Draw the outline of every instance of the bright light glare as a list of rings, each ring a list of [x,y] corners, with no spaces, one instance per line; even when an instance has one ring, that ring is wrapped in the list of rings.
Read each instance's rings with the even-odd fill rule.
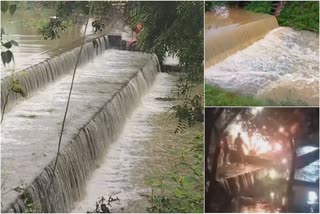
[[[282,205],[285,206],[286,202],[286,198],[284,197],[282,197]]]
[[[236,120],[240,120],[241,119],[241,115],[239,115],[241,114],[237,115]]]
[[[311,192],[308,192],[308,204],[313,204],[317,202],[318,198],[317,193],[313,191],[309,191]]]
[[[256,115],[261,112],[264,108],[262,107],[253,107],[255,108],[251,108],[251,114]]]
[[[261,134],[257,132],[254,132],[250,137],[248,131],[244,130],[242,127],[243,122],[238,122],[240,123],[233,124],[229,126],[228,131],[233,143],[235,139],[238,135],[238,133],[241,133],[241,137],[247,147],[244,147],[245,154],[248,154],[250,150],[254,150],[257,155],[266,153],[272,151],[272,147],[271,143],[269,143],[266,137]]]
[[[285,130],[284,127],[280,126],[279,128],[279,132],[282,133],[284,133]]]
[[[269,170],[269,175],[271,179],[275,179],[278,175],[276,171],[274,169],[270,169],[272,170]]]
[[[274,194],[275,196],[274,192],[270,192],[270,197],[272,201],[274,198]]]
[[[267,153],[268,152],[272,150],[272,146],[270,144],[266,139],[266,138],[259,133],[254,133],[252,137],[250,143],[249,141],[249,146],[250,148],[255,150],[257,154]]]
[[[286,164],[287,163],[287,159],[285,158],[283,158],[281,162],[283,163],[281,164]]]
[[[274,147],[275,151],[281,151],[282,149],[282,145],[277,143],[277,145],[276,143]]]

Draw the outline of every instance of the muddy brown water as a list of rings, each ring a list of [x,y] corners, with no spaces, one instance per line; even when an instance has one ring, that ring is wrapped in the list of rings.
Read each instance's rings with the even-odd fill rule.
[[[270,15],[264,14],[257,14],[242,10],[223,7],[220,7],[213,11],[206,13],[205,61],[206,65],[205,75],[206,83],[211,85],[218,86],[228,91],[234,92],[240,95],[248,95],[257,97],[266,100],[271,100],[279,104],[284,101],[288,101],[297,105],[308,105],[317,106],[319,103],[319,38],[317,34],[307,31],[297,31],[288,27],[279,27],[276,18]]]

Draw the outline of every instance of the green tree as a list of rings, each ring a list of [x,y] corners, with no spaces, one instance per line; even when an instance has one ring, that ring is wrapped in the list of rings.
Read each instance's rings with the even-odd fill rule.
[[[176,56],[179,60],[179,64],[184,75],[181,79],[178,85],[177,96],[183,96],[182,103],[178,104],[172,108],[175,117],[180,121],[175,133],[177,133],[195,124],[195,121],[203,121],[203,105],[202,92],[198,93],[194,93],[194,86],[202,84],[203,80],[203,20],[204,6],[203,2],[128,2],[126,10],[126,19],[129,25],[134,29],[139,22],[143,25],[143,29],[138,36],[138,48],[142,51],[156,54],[158,56],[161,66],[167,54]],[[146,208],[148,212],[203,212],[203,136],[197,136],[191,143],[192,146],[186,144],[180,149],[183,150],[181,155],[176,155],[175,168],[166,172],[146,178],[146,184],[152,188],[152,192],[150,200],[151,206]]]
[[[14,55],[10,49],[14,46],[18,46],[17,42],[13,40],[4,39],[4,35],[6,35],[5,29],[1,27],[1,58],[4,66],[8,65],[9,67],[10,62],[15,63],[14,59]],[[15,93],[19,94],[24,97],[26,97],[26,93],[25,88],[20,85],[19,80],[14,77],[14,74],[15,70],[11,69],[10,81],[8,85],[8,90],[2,110],[0,123],[2,123],[7,103],[10,93]],[[4,13],[9,12],[11,16],[13,16],[17,8],[17,4],[13,3],[11,3],[8,1],[2,1],[1,4],[1,13]]]
[[[143,30],[138,37],[138,48],[143,51],[153,53],[157,55],[161,65],[167,54],[176,56],[179,60],[179,64],[184,75],[180,80],[178,87],[178,96],[183,96],[183,103],[176,105],[173,109],[174,115],[180,120],[176,132],[178,132],[194,124],[194,121],[203,121],[203,98],[202,94],[192,94],[193,87],[203,83],[203,20],[204,6],[203,2],[128,2],[127,9],[127,22],[134,29],[139,22],[143,25]]]
[[[158,56],[160,62],[162,62],[167,53],[178,57],[183,70],[183,71],[187,73],[190,81],[200,83],[203,79],[203,8],[204,10],[203,2],[128,2],[128,23],[134,28],[139,21],[143,26],[143,30],[139,36],[138,45],[143,51],[154,53]]]

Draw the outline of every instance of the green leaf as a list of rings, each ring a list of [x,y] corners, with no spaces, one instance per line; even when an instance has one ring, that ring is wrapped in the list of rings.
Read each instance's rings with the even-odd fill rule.
[[[19,46],[19,45],[16,41],[12,40],[11,39],[10,43],[15,46]]]
[[[9,7],[9,2],[7,1],[1,1],[1,10],[4,14],[8,9]]]
[[[185,175],[184,180],[187,182],[196,182],[197,180],[194,176],[190,175],[186,176]]]
[[[9,42],[5,42],[7,43],[2,43],[2,45],[8,49],[10,49],[12,46],[13,45]]]
[[[1,52],[1,55],[2,61],[4,65],[5,67],[5,65],[10,63],[12,59],[14,63],[14,60],[13,53],[9,50],[8,50],[4,52]]]
[[[10,5],[9,10],[9,11],[11,15],[12,16],[15,12],[17,8],[18,7],[14,4],[15,5]]]

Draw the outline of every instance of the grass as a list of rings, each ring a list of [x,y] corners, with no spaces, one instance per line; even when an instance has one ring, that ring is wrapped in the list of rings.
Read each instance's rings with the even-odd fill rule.
[[[288,1],[281,12],[280,16],[276,18],[278,19],[279,26],[288,26],[293,28],[297,30],[306,30],[314,32],[319,33],[319,1],[312,1],[298,2]],[[244,8],[248,10],[259,13],[270,13],[271,9],[271,2],[253,2]]]
[[[217,86],[206,85],[205,88],[205,105],[208,106],[308,106],[308,103],[304,102],[301,100],[295,100],[285,99],[277,101],[275,101],[268,99],[269,100],[264,100],[258,99],[252,96],[245,96],[237,95],[236,93],[228,92],[221,88]]]
[[[270,1],[266,2],[253,2],[246,6],[245,7],[246,10],[248,10],[258,13],[270,13],[271,9],[272,2],[268,2]]]
[[[230,92],[225,91],[219,87],[215,86],[206,85],[205,88],[205,105],[208,106],[262,106],[267,104],[267,102],[262,101],[255,98],[251,96],[240,96]]]
[[[177,118],[169,119],[168,113],[162,113],[155,118],[154,122],[158,127],[154,137],[150,140],[153,142],[145,148],[150,154],[154,154],[152,159],[145,161],[146,165],[144,171],[145,175],[145,185],[151,188],[151,192],[148,196],[148,201],[147,212],[159,212],[181,213],[188,212],[203,213],[203,196],[204,192],[203,185],[203,178],[204,174],[203,169],[203,127],[202,123],[198,122],[192,127],[179,134],[173,134],[178,124]]]
[[[158,115],[154,118],[153,123],[157,128],[145,149],[149,154],[153,154],[152,158],[145,161],[144,174],[145,185],[150,188],[151,192],[147,196],[148,204],[146,208],[146,212],[169,213],[183,213],[187,212],[198,213],[203,213],[204,190],[203,186],[204,174],[203,165],[204,161],[203,138],[203,123],[195,121],[194,125],[185,129],[177,133],[175,131],[180,123],[178,118],[172,116],[172,112],[166,112]],[[192,95],[198,95],[203,93],[203,84],[192,89]],[[175,103],[180,104],[185,101],[179,96]]]

